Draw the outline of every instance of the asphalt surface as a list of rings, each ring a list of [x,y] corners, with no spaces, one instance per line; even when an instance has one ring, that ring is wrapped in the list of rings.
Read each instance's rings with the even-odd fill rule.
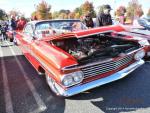
[[[22,54],[20,50],[17,46],[14,46],[10,43],[4,42],[6,43],[0,44],[0,51],[0,113],[150,113],[150,63],[147,62],[142,66],[133,72],[123,79],[108,84],[74,96],[65,99],[65,98],[55,96],[49,89],[45,81],[44,76],[39,76],[35,70],[32,66]]]

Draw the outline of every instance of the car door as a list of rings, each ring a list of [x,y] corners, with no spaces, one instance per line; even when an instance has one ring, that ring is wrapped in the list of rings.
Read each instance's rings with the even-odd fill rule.
[[[22,46],[23,52],[26,57],[30,59],[31,55],[31,46],[33,42],[33,29],[32,24],[27,24],[24,29],[23,32],[23,37],[21,43],[22,41]]]

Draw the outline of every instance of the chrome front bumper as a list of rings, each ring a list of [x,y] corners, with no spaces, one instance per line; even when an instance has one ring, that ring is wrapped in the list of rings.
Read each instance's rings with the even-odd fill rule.
[[[139,67],[143,64],[144,64],[144,61],[142,60],[138,60],[140,61],[137,61],[129,66],[120,71],[117,72],[107,77],[96,80],[85,84],[81,85],[74,86],[66,90],[65,90],[59,86],[58,85],[56,86],[58,90],[58,95],[64,96],[67,97],[72,96],[76,94],[80,93],[93,88],[98,87],[105,84],[118,80],[126,76],[133,71]]]

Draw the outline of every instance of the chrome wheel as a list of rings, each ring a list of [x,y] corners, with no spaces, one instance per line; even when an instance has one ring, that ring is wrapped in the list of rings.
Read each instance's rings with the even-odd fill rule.
[[[59,95],[58,91],[56,87],[56,85],[57,83],[51,78],[46,74],[46,80],[48,85],[53,92],[57,95]]]

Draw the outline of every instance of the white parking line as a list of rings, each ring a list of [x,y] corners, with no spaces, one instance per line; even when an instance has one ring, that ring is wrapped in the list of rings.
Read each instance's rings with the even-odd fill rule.
[[[13,108],[12,101],[11,97],[10,90],[8,83],[7,72],[6,71],[5,64],[3,56],[3,53],[1,47],[0,48],[0,54],[2,65],[1,63],[2,67],[2,73],[3,79],[4,93],[5,107],[6,113],[14,113]]]
[[[22,66],[22,65],[19,60],[16,56],[16,55],[13,49],[11,49],[13,48],[9,46],[9,47],[11,51],[14,56],[17,63],[25,79],[29,88],[33,95],[37,103],[39,108],[38,107],[39,111],[40,112],[45,111],[47,108],[43,101],[42,100],[40,96],[37,92],[35,88],[30,79],[26,76],[27,74]]]

